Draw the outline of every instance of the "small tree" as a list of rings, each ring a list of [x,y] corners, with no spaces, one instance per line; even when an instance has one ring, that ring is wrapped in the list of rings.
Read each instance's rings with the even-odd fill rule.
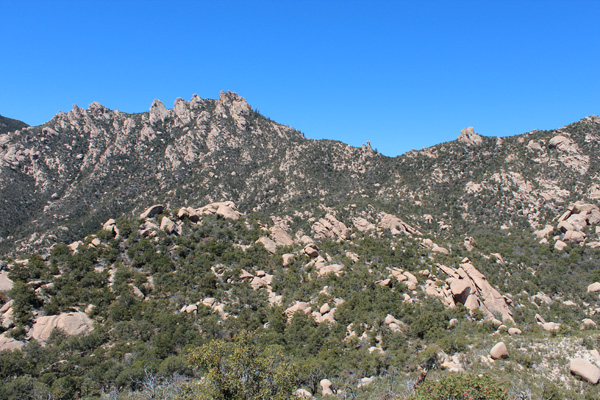
[[[408,398],[410,400],[446,400],[450,399],[457,400],[469,400],[473,399],[482,400],[509,400],[507,392],[500,383],[485,375],[480,376],[463,373],[454,373],[435,381],[426,381],[415,391],[417,392]]]
[[[189,359],[192,366],[197,367],[203,375],[200,385],[200,399],[235,400],[260,399],[288,399],[297,385],[297,379],[296,366],[284,358],[279,349],[274,346],[268,347],[262,351],[259,350],[254,337],[244,330],[231,342],[220,340],[215,340],[191,351]]]

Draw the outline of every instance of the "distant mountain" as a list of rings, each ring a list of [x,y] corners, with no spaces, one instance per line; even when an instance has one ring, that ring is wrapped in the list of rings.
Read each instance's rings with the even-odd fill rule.
[[[0,116],[0,134],[2,134],[20,129],[22,129],[27,127],[30,126],[21,121],[5,117],[1,115]]]
[[[392,158],[379,154],[367,145],[359,149],[336,141],[307,139],[298,131],[259,115],[241,96],[223,91],[217,101],[194,96],[189,102],[177,98],[173,109],[168,109],[157,99],[147,113],[131,114],[110,110],[95,102],[87,110],[74,106],[72,111],[59,114],[42,126],[22,128],[0,138],[0,220],[0,241],[3,250],[45,246],[57,241],[70,241],[95,230],[110,216],[133,212],[154,202],[195,206],[215,201],[232,200],[242,211],[287,214],[313,209],[318,204],[331,207],[354,203],[362,207],[368,205],[399,214],[418,226],[424,222],[423,216],[443,228],[473,229],[480,225],[537,227],[562,206],[574,200],[593,198],[599,195],[600,174],[597,154],[600,138],[600,118],[590,117],[554,131],[537,131],[506,138],[481,137],[470,128],[463,131],[457,140]]]

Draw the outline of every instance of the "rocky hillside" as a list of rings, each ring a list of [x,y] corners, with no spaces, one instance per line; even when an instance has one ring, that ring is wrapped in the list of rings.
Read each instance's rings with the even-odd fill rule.
[[[234,201],[241,211],[291,215],[323,205],[329,207],[353,204],[374,206],[380,210],[399,215],[418,228],[435,226],[442,236],[453,230],[469,235],[473,230],[516,226],[526,229],[536,229],[550,222],[548,218],[575,200],[589,201],[600,197],[600,178],[597,154],[600,138],[600,118],[593,116],[553,131],[537,131],[505,138],[482,137],[469,128],[462,131],[457,140],[392,158],[380,155],[368,145],[357,149],[339,142],[310,140],[294,129],[276,123],[260,115],[240,96],[229,91],[216,100],[194,97],[189,101],[178,99],[170,110],[156,99],[147,113],[131,114],[110,110],[95,102],[87,110],[76,107],[37,127],[21,127],[0,137],[0,248],[5,253],[15,250],[38,249],[57,242],[74,240],[98,228],[108,215],[133,214],[149,204],[159,202],[170,205]]]
[[[259,359],[281,372],[293,365],[294,377],[278,375],[277,387],[286,389],[281,398],[290,398],[293,390],[300,396],[324,396],[403,399],[410,395],[416,378],[425,368],[431,381],[449,374],[483,374],[511,395],[510,399],[594,398],[600,378],[600,358],[597,326],[600,322],[600,274],[598,270],[600,210],[597,204],[578,202],[556,213],[554,224],[535,233],[512,227],[468,236],[439,234],[435,224],[417,228],[395,214],[353,203],[333,209],[322,204],[311,211],[271,215],[241,212],[232,201],[174,207],[157,204],[132,217],[114,215],[103,223],[101,229],[74,242],[56,245],[49,254],[32,254],[0,259],[0,352],[1,398],[18,399],[44,395],[51,398],[167,398],[166,392],[200,394],[221,390],[208,354],[220,354],[217,360],[264,373],[272,373]],[[248,389],[247,376],[237,377],[233,371],[226,381]],[[256,377],[262,387],[272,379]]]
[[[503,138],[480,137],[471,127],[463,130],[456,140],[394,158],[384,157],[367,145],[357,149],[339,142],[309,140],[297,131],[259,115],[236,93],[222,93],[219,99],[177,100],[172,110],[155,100],[148,113],[126,114],[96,104],[59,114],[42,126],[13,125],[0,136],[0,374],[0,398],[161,398],[225,393],[219,382],[243,383],[236,391],[249,391],[246,398],[316,397],[413,399],[417,377],[429,373],[428,382],[455,373],[477,376],[502,388],[493,391],[497,399],[595,398],[600,377],[597,326],[600,322],[600,206],[600,174],[599,170],[600,118],[592,116],[562,128]],[[239,370],[259,371],[252,377],[231,375],[222,381],[210,353]]]

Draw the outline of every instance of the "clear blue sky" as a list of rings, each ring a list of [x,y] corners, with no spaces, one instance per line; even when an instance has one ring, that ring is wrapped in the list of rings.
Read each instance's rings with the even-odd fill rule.
[[[170,109],[178,96],[188,100],[195,93],[204,98],[217,98],[221,89],[237,92],[264,115],[302,131],[307,137],[335,139],[357,146],[368,141],[383,154],[394,155],[455,139],[463,127],[474,126],[477,133],[494,137],[559,127],[600,111],[600,1],[324,1],[64,1],[0,1],[1,31],[0,74],[0,114],[38,126],[60,110],[69,111],[74,103],[85,108],[94,101],[125,112],[146,112],[154,98],[161,99]]]

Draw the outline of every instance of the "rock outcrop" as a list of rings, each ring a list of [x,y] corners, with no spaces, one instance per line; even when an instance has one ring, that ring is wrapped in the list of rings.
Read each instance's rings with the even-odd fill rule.
[[[313,223],[312,229],[315,239],[319,240],[322,239],[326,239],[345,240],[350,233],[351,233],[351,229],[347,228],[346,225],[339,221],[331,214],[326,214],[324,218],[322,218],[314,224]]]
[[[476,146],[481,145],[483,141],[482,137],[475,132],[473,127],[468,127],[463,129],[462,129],[460,134],[457,139],[461,143],[465,144],[468,146]]]
[[[8,271],[0,271],[0,292],[7,293],[12,289],[14,283],[13,282],[8,276]]]
[[[68,335],[75,335],[89,333],[93,328],[93,321],[83,312],[70,312],[52,316],[39,317],[33,325],[31,334],[32,338],[38,340],[40,343],[45,344],[53,330],[57,328],[62,330]]]
[[[512,315],[507,298],[503,296],[489,283],[484,275],[480,272],[467,260],[463,262],[458,269],[453,269],[442,265],[438,265],[439,269],[450,277],[446,281],[446,285],[449,290],[448,292],[438,292],[440,296],[445,297],[450,306],[458,302],[464,304],[469,310],[480,309],[488,319],[492,319],[497,315],[501,317],[503,321],[512,321]]]
[[[406,234],[407,235],[422,235],[422,233],[405,222],[396,216],[382,212],[380,215],[380,221],[377,227],[382,230],[389,230],[392,235]]]

